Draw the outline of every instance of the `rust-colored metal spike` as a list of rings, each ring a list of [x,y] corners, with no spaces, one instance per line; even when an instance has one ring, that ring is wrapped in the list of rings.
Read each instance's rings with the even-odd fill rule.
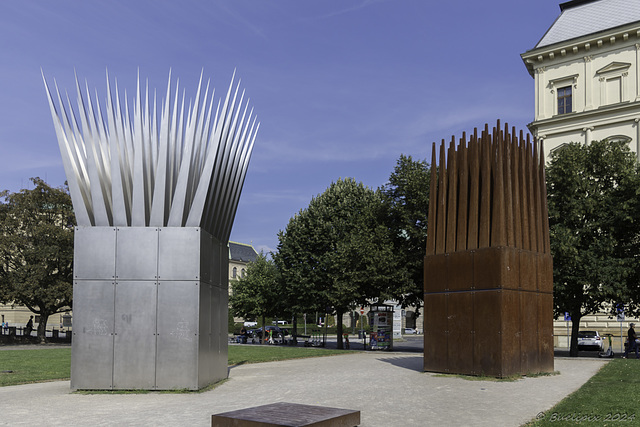
[[[480,161],[480,149],[477,134],[477,128],[475,128],[474,133],[470,141],[469,148],[469,187],[468,226],[467,249],[476,249],[478,245],[479,215],[479,203],[480,181],[479,169]]]
[[[479,229],[478,248],[490,247],[491,208],[491,175],[492,171],[491,164],[492,151],[490,138],[492,137],[488,132],[488,125],[482,135],[481,146],[482,154],[480,176],[480,204]]]
[[[468,195],[469,179],[468,150],[466,144],[466,135],[464,132],[458,148],[459,157],[458,160],[458,183],[459,187],[458,202],[458,216],[456,238],[456,251],[462,251],[467,249],[467,219],[468,211],[469,193]]]
[[[440,148],[440,155],[439,162],[440,166],[439,170],[438,187],[437,212],[436,223],[436,254],[440,254],[445,253],[446,230],[447,198],[447,180],[446,167],[445,142],[443,139]]]
[[[519,141],[516,136],[515,127],[512,136],[513,138],[511,146],[512,147],[511,160],[511,177],[513,200],[512,204],[513,209],[514,231],[514,246],[521,249],[523,248],[522,225],[521,202],[520,168],[520,150]]]
[[[550,244],[549,221],[547,198],[546,178],[545,163],[546,158],[544,148],[544,143],[541,139],[540,144],[540,154],[541,159],[539,167],[540,180],[541,184],[542,215],[543,235],[543,241],[544,253],[550,254]]]
[[[457,197],[458,185],[457,158],[455,146],[456,141],[454,136],[452,136],[448,153],[448,179],[449,183],[448,187],[447,204],[447,221],[446,244],[445,252],[455,252],[456,238]]]
[[[429,200],[430,200],[428,212],[427,233],[427,242],[426,255],[432,255],[436,253],[436,215],[438,203],[438,183],[437,174],[436,151],[436,145],[435,141],[432,145],[431,167],[430,176],[430,189]]]

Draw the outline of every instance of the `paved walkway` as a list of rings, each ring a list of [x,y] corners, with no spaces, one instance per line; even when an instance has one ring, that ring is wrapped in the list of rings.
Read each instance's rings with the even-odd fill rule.
[[[47,425],[52,426],[210,426],[211,414],[281,401],[361,410],[362,427],[383,426],[467,425],[472,426],[519,426],[547,410],[586,382],[606,361],[602,359],[583,359],[555,358],[555,368],[560,375],[523,379],[511,382],[473,381],[421,372],[422,354],[365,352],[337,356],[243,365],[231,368],[228,380],[214,389],[203,393],[170,394],[164,393],[134,394],[71,394],[68,381],[0,387],[0,425],[15,426]]]

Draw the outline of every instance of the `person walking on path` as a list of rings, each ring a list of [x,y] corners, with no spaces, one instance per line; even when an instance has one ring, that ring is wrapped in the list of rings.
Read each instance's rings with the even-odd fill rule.
[[[635,331],[634,328],[635,324],[634,323],[630,323],[630,327],[628,331],[628,343],[627,347],[623,356],[623,358],[627,358],[630,351],[630,350],[635,349],[636,359],[640,358],[639,355],[638,346],[636,340],[637,336]]]
[[[33,329],[33,317],[32,315],[26,325],[25,334],[26,336],[30,336]]]

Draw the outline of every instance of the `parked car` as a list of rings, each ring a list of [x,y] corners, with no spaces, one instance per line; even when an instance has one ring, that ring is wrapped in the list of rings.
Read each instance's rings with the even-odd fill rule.
[[[253,321],[245,321],[243,325],[246,327],[253,327],[257,326],[257,322]]]
[[[597,331],[580,331],[578,334],[578,350],[585,350],[604,351],[604,341]]]
[[[416,334],[418,333],[416,329],[412,328],[405,328],[404,331],[405,334]]]

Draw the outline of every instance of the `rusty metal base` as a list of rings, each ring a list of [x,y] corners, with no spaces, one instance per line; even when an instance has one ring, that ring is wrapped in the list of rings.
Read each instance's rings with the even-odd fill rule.
[[[553,349],[552,258],[548,255],[506,247],[495,247],[425,257],[425,284],[424,371],[503,377],[518,374],[554,372]]]

